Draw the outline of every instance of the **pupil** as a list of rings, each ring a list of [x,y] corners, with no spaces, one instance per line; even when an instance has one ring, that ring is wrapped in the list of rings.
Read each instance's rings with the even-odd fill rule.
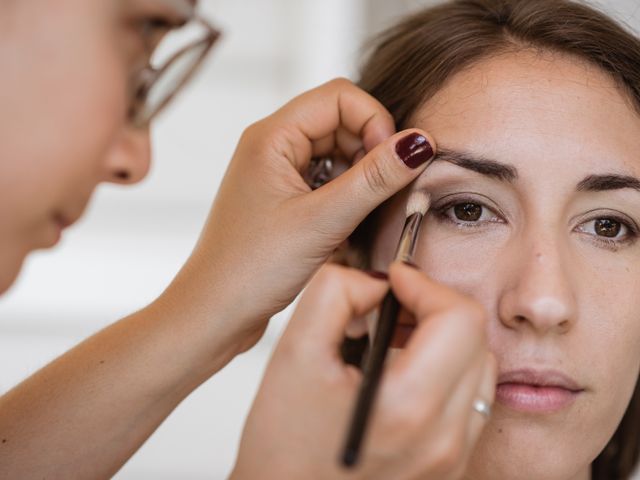
[[[454,206],[454,212],[456,216],[459,220],[466,221],[477,221],[481,216],[482,212],[482,208],[480,205],[471,203],[465,203],[463,204],[459,204]]]
[[[621,224],[613,219],[597,219],[595,222],[595,230],[598,235],[611,238],[616,237],[619,233],[621,229]]]

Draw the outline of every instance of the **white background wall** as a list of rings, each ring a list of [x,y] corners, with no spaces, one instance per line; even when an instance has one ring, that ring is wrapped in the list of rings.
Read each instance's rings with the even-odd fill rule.
[[[56,251],[35,253],[28,261],[17,285],[0,300],[0,393],[88,335],[153,300],[170,281],[188,255],[195,242],[229,158],[244,127],[276,109],[292,96],[338,75],[354,77],[362,39],[405,12],[428,3],[423,1],[343,0],[243,0],[203,0],[202,12],[224,30],[224,37],[213,56],[191,87],[154,127],[155,160],[151,174],[144,184],[130,188],[104,187],[99,190],[84,220],[68,232]],[[262,341],[187,399],[117,476],[118,479],[179,479],[224,478],[232,465],[243,419],[248,409],[270,351],[285,322],[288,312],[276,317]],[[613,0],[599,3],[640,30],[640,0]]]

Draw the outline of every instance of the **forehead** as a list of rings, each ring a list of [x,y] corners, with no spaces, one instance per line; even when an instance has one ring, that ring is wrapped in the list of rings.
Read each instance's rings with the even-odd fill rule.
[[[434,136],[438,145],[480,153],[518,166],[535,165],[537,169],[546,164],[553,169],[567,164],[586,170],[606,166],[640,173],[640,117],[609,76],[595,67],[562,55],[524,51],[506,54],[481,62],[453,77],[437,94],[417,110],[412,124],[428,131]]]

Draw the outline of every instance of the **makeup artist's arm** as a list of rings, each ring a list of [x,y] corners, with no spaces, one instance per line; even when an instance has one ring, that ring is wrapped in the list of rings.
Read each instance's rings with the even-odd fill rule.
[[[337,79],[299,96],[275,113],[248,128],[241,139],[223,180],[199,243],[188,262],[164,295],[167,300],[182,307],[186,315],[199,315],[212,300],[227,299],[223,313],[217,320],[222,332],[236,337],[238,353],[248,348],[260,338],[269,318],[291,302],[315,272],[373,209],[414,180],[426,167],[425,162],[434,156],[435,143],[425,132],[413,129],[394,134],[394,120],[379,102],[345,79]],[[337,150],[350,161],[358,160],[355,165],[334,180],[314,191],[303,181],[302,174],[312,157],[331,155]]]
[[[388,288],[389,283],[370,277],[361,271],[333,266],[321,270],[307,288],[270,362],[246,424],[232,480],[303,478],[341,480],[402,479],[449,480],[462,478],[469,456],[487,420],[471,407],[477,397],[493,403],[497,365],[486,344],[484,309],[473,300],[431,280],[420,271],[396,262],[390,268],[390,284],[405,309],[415,315],[417,326],[405,347],[392,358],[383,376],[365,440],[360,463],[354,471],[345,471],[339,463],[361,375],[355,368],[345,365],[339,355],[339,347],[348,323],[377,308]]]
[[[395,153],[396,142],[410,132],[395,135],[392,118],[378,102],[345,80],[336,80],[301,96],[271,116],[248,128],[240,141],[199,242],[190,259],[170,287],[153,304],[99,332],[0,398],[0,478],[107,478],[117,471],[187,394],[229,362],[237,354],[252,346],[261,336],[271,315],[289,303],[317,268],[373,208],[414,179],[423,167],[409,168]],[[331,153],[337,147],[349,158],[360,157],[359,151],[370,151],[355,167],[329,184],[311,193],[300,175],[312,156]],[[414,147],[405,145],[399,152],[408,155],[411,166],[425,159],[424,144]]]

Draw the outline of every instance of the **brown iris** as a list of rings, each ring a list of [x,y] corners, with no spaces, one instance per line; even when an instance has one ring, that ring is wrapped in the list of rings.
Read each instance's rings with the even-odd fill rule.
[[[596,219],[594,228],[597,235],[612,238],[616,237],[620,232],[621,228],[621,224],[613,219],[605,218]]]
[[[472,203],[461,203],[454,206],[454,211],[456,218],[460,220],[465,221],[473,222],[479,220],[482,214],[482,206]]]

